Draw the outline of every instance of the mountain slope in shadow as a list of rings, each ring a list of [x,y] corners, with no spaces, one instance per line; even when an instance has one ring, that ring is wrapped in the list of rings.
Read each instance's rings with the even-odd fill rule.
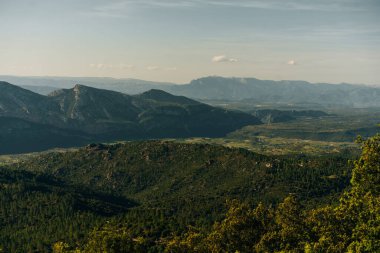
[[[182,96],[175,96],[160,90],[151,90],[138,95],[129,95],[113,91],[98,89],[77,84],[73,89],[65,89],[54,91],[46,97],[1,81],[0,87],[2,91],[0,95],[0,126],[3,130],[1,135],[0,144],[3,148],[1,152],[18,152],[43,150],[47,147],[54,147],[82,145],[91,141],[106,141],[134,139],[201,136],[206,137],[214,137],[223,136],[230,132],[247,125],[260,124],[260,120],[253,116],[242,112],[234,111],[213,107]],[[10,142],[15,146],[11,149],[6,148]],[[44,143],[39,149],[39,143]]]

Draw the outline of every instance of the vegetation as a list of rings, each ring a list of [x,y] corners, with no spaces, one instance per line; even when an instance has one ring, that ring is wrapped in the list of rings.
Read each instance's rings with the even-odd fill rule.
[[[380,134],[363,142],[362,156],[355,162],[351,182],[351,187],[345,191],[336,205],[328,205],[310,209],[305,208],[293,194],[287,197],[276,207],[268,207],[260,203],[255,207],[236,201],[228,202],[229,208],[223,219],[208,229],[190,227],[187,231],[163,238],[155,243],[164,246],[164,252],[380,252]],[[144,234],[135,235],[126,227],[106,225],[100,229],[93,231],[85,244],[74,251],[70,250],[67,244],[59,242],[54,245],[54,252],[148,252],[150,247]]]
[[[275,205],[292,192],[308,209],[328,203],[335,203],[349,183],[350,173],[346,158],[338,156],[311,157],[307,156],[267,156],[253,153],[243,149],[235,149],[203,144],[188,144],[163,141],[140,141],[113,145],[93,144],[75,151],[45,154],[1,169],[0,177],[1,211],[0,245],[7,252],[50,252],[51,246],[56,242],[62,242],[59,247],[79,248],[84,249],[89,237],[97,237],[96,242],[103,242],[98,238],[104,234],[111,238],[116,234],[122,236],[114,242],[127,238],[137,244],[135,248],[143,247],[142,252],[163,252],[166,246],[162,243],[173,235],[179,236],[190,225],[207,232],[215,221],[220,221],[227,210],[226,200],[233,199],[252,205],[260,201],[266,205]],[[104,247],[110,244],[105,240]]]
[[[217,144],[232,148],[243,148],[258,153],[268,155],[294,155],[296,156],[300,154],[311,156],[321,156],[338,155],[344,157],[350,157],[358,155],[360,152],[360,148],[356,143],[348,142],[341,142],[319,141],[295,139],[290,138],[258,136],[251,136],[246,139],[230,137],[222,138],[196,138],[178,139],[173,141],[189,143]]]
[[[328,114],[322,111],[314,110],[286,110],[266,109],[262,109],[260,110],[255,110],[251,113],[257,117],[264,123],[268,124],[282,122],[286,122],[295,120],[299,118],[307,117],[310,118],[319,118],[329,116]]]
[[[264,136],[268,138],[280,138],[295,139],[319,141],[340,142],[353,142],[358,135],[369,137],[375,135],[379,130],[378,122],[380,121],[380,115],[379,110],[366,110],[347,115],[343,110],[338,110],[339,115],[331,115],[327,117],[314,118],[310,117],[298,118],[295,121],[266,124],[254,126],[247,126],[232,133],[228,134],[228,138],[235,139],[253,139],[258,136]]]
[[[119,213],[133,205],[133,202],[126,200],[121,201],[109,196],[91,191],[90,189],[68,187],[64,184],[44,175],[38,175],[22,171],[14,171],[3,168],[0,171],[0,245],[4,252],[49,252],[51,248],[51,241],[58,240],[77,241],[84,237],[94,225],[99,224],[104,221],[103,217]]]
[[[248,126],[242,128],[233,132],[222,138],[188,138],[180,141],[184,141],[188,143],[207,143],[223,145],[229,147],[245,148],[254,152],[269,155],[292,155],[303,154],[315,156],[334,154],[345,156],[354,156],[360,154],[360,149],[358,144],[354,142],[356,136],[360,135],[367,138],[376,134],[380,129],[377,124],[380,120],[380,115],[379,110],[373,109],[359,109],[348,112],[343,110],[334,110],[327,116],[318,111],[297,111],[259,110],[251,108],[246,112],[250,111],[263,113],[263,115],[272,114],[286,115],[288,113],[291,115],[301,115],[291,121]]]

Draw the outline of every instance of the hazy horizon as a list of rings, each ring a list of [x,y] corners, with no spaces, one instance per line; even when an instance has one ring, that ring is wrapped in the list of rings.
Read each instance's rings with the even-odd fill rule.
[[[264,79],[258,78],[254,76],[227,76],[217,75],[201,76],[190,80],[186,82],[178,82],[164,81],[166,80],[161,81],[145,79],[129,77],[122,77],[100,76],[56,76],[52,75],[52,76],[47,75],[43,76],[33,76],[11,75],[0,75],[0,81],[9,82],[7,78],[1,79],[3,77],[35,79],[55,79],[53,78],[60,79],[93,79],[91,78],[98,79],[103,79],[126,80],[130,80],[145,81],[159,84],[160,83],[164,84],[183,85],[189,84],[192,81],[204,78],[214,77],[218,77],[227,79],[229,78],[234,79],[232,78],[241,79],[256,79],[264,81],[268,80],[270,81],[299,82],[297,81],[304,82],[302,81],[308,82],[312,84],[326,84],[339,85],[343,84],[354,85],[361,85],[373,87],[380,87],[380,84],[354,83],[342,82],[338,83],[330,82],[314,82],[306,80],[301,80],[279,79]],[[27,86],[34,86],[27,84],[21,84]],[[77,84],[73,83],[73,87]],[[16,84],[11,82],[11,84],[20,85]],[[87,85],[84,82],[83,85]],[[77,83],[80,84],[82,83]]]
[[[127,78],[184,84],[201,77],[212,76],[256,78],[266,80],[302,80],[314,83],[345,83],[375,85],[380,84],[380,17],[380,3],[375,0],[323,0],[315,2],[298,0],[282,1],[278,0],[258,1],[237,0],[233,2],[222,0],[139,0],[92,0],[74,1],[22,0],[18,1],[2,0],[0,4],[0,27],[4,37],[0,42],[0,75],[52,77],[98,77]]]

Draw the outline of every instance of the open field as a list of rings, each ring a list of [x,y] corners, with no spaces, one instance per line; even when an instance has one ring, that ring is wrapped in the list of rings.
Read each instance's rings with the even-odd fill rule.
[[[306,118],[284,123],[276,123],[253,126],[248,126],[229,134],[227,138],[240,139],[247,139],[258,136],[265,136],[273,138],[281,137],[282,138],[298,139],[335,142],[353,142],[358,135],[361,135],[367,137],[375,135],[380,129],[377,125],[379,121],[369,118],[356,118],[335,116],[333,117],[324,117],[316,119]]]
[[[349,154],[356,153],[360,150],[357,144],[350,142],[336,142],[318,141],[286,138],[276,137],[272,138],[264,136],[257,136],[247,139],[219,138],[192,138],[180,140],[187,143],[205,143],[221,145],[228,147],[239,148],[244,148],[254,152],[269,155],[303,155],[301,154],[320,156],[318,155],[337,154]]]
[[[315,118],[302,117],[292,121],[279,123],[275,123],[252,126],[248,126],[227,135],[226,138],[192,138],[180,140],[191,143],[206,143],[224,145],[223,146],[244,148],[259,153],[270,155],[278,155],[301,154],[315,155],[338,154],[355,154],[359,151],[359,147],[355,142],[356,136],[370,137],[380,132],[380,128],[378,125],[380,122],[380,114],[379,110],[371,109],[355,109],[350,112],[341,110],[330,111],[330,116]]]

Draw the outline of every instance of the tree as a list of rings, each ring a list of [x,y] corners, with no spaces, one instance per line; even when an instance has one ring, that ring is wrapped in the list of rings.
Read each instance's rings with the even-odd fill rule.
[[[358,160],[354,162],[355,167],[352,174],[351,184],[353,188],[353,191],[359,191],[363,193],[371,192],[375,196],[379,196],[380,192],[380,136],[379,134],[375,136],[364,141],[360,136],[357,141],[362,144],[362,152],[361,156]]]
[[[358,139],[362,146],[362,153],[359,159],[354,162],[354,167],[351,180],[351,189],[345,192],[340,199],[339,205],[334,208],[330,206],[311,211],[311,215],[309,220],[313,225],[313,229],[316,235],[316,241],[310,244],[311,248],[318,252],[320,251],[339,252],[345,251],[354,252],[380,252],[380,134],[366,140]]]
[[[286,198],[275,208],[269,208],[260,203],[255,208],[235,200],[228,202],[228,211],[222,221],[216,222],[208,231],[192,227],[181,235],[177,235],[161,240],[167,253],[208,252],[217,253],[228,252],[324,252],[380,252],[380,134],[365,141],[361,140],[362,146],[362,153],[360,157],[354,164],[351,181],[351,187],[343,193],[338,203],[307,210],[301,205],[293,195]],[[111,253],[134,252],[147,252],[148,246],[143,236],[134,235],[128,228],[108,224],[103,227],[92,232],[83,248],[82,253],[93,252]],[[57,242],[54,246],[54,253],[68,253],[66,244]]]
[[[207,237],[205,241],[210,252],[251,252],[260,240],[262,235],[269,230],[271,221],[274,213],[269,209],[265,208],[264,204],[259,204],[255,209],[251,209],[248,205],[240,203],[235,200],[229,203],[229,209],[224,220],[215,224],[212,231]]]

